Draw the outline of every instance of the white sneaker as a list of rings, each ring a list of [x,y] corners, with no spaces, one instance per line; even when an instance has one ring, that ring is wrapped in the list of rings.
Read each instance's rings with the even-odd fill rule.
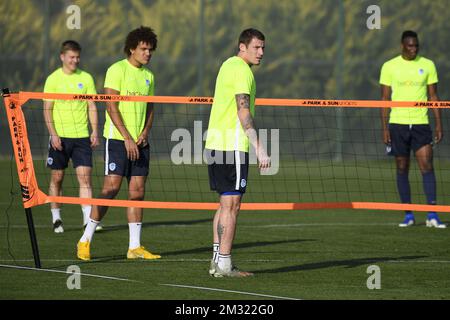
[[[102,224],[99,223],[96,227],[95,232],[99,232],[104,230],[102,229],[104,229]],[[83,230],[85,230],[87,225],[88,224],[84,224],[83,226]]]
[[[63,225],[62,221],[58,219],[59,220],[56,220],[53,224],[53,229],[55,233],[62,233],[64,232]]]
[[[427,218],[426,222],[426,226],[428,227],[443,228],[441,229],[447,228],[447,225],[442,223],[436,219],[432,219],[428,220]]]
[[[411,226],[415,224],[415,220],[413,219],[408,219],[406,220],[405,218],[405,221],[399,224],[399,227],[407,227]]]
[[[216,271],[216,265],[214,261],[214,259],[211,259],[209,271],[209,273],[212,277]]]
[[[250,272],[247,272],[239,270],[237,267],[233,266],[232,267],[230,270],[223,270],[217,265],[219,264],[215,264],[215,271],[213,275],[211,275],[217,278],[228,277],[246,277],[253,276],[254,274]]]

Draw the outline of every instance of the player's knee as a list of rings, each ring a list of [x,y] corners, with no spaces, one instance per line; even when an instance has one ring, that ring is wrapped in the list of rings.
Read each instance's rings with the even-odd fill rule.
[[[128,199],[131,200],[142,201],[144,198],[144,194],[145,194],[144,190],[132,190],[134,191],[130,191],[129,194]]]
[[[53,172],[51,178],[51,183],[56,185],[60,185],[62,182],[64,178],[64,173],[62,172]]]
[[[107,189],[103,189],[101,193],[100,198],[105,199],[114,199],[117,194],[118,194],[119,190],[119,188],[109,188]]]
[[[238,202],[232,202],[225,204],[221,204],[221,211],[224,212],[237,215],[239,212],[240,207],[240,203]]]

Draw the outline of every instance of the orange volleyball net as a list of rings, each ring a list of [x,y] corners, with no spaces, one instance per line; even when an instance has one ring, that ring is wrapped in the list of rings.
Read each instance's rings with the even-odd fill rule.
[[[393,178],[388,175],[380,179],[377,173],[382,175],[393,170],[391,163],[380,150],[381,129],[371,129],[366,127],[352,128],[348,126],[356,119],[352,118],[339,131],[338,118],[349,118],[347,114],[341,114],[345,108],[353,108],[352,113],[357,109],[371,109],[372,114],[362,113],[356,117],[366,123],[380,122],[377,117],[379,108],[402,107],[433,108],[450,108],[450,101],[428,102],[356,100],[280,99],[258,98],[255,104],[271,110],[265,115],[263,109],[258,109],[256,117],[258,123],[261,113],[268,119],[274,120],[269,124],[278,130],[303,132],[301,136],[293,132],[287,136],[281,134],[278,138],[279,167],[278,172],[285,172],[278,178],[278,173],[267,177],[249,177],[253,181],[251,186],[259,196],[249,197],[260,201],[249,201],[242,204],[241,210],[285,210],[350,209],[402,210],[450,212],[450,206],[442,205],[407,204],[397,204],[395,191],[392,186]],[[180,109],[185,112],[180,114],[191,121],[198,117],[207,122],[212,98],[207,97],[140,96],[57,94],[35,92],[3,93],[3,95],[17,167],[24,208],[29,208],[51,202],[124,207],[136,207],[156,209],[215,210],[219,206],[213,197],[197,197],[197,201],[177,201],[184,195],[192,192],[201,194],[209,191],[205,175],[196,174],[200,181],[193,181],[192,175],[187,174],[183,177],[179,177],[184,187],[174,187],[175,191],[162,190],[158,191],[156,186],[152,187],[154,195],[166,194],[161,200],[154,196],[146,197],[146,201],[132,201],[124,199],[113,199],[83,198],[71,196],[48,196],[45,191],[47,178],[37,179],[27,124],[28,120],[25,115],[22,106],[31,100],[53,99],[62,100],[89,100],[101,103],[108,101],[134,101],[153,102],[160,107],[164,123],[160,127],[167,127],[170,119],[164,111],[169,105],[172,111]],[[353,130],[358,134],[368,133],[372,136],[366,141],[351,142],[355,151],[351,153],[345,151],[345,145],[350,143],[343,137],[340,141],[331,139],[330,144],[337,145],[336,149],[317,148],[317,153],[308,149],[310,145],[324,144],[333,134],[312,139],[306,138],[308,130],[327,131],[331,128],[336,131],[335,136],[344,136]],[[316,123],[315,127],[302,125],[302,116],[293,116],[301,110],[314,109],[316,113],[309,115],[305,121]],[[169,167],[180,167],[180,164],[171,164],[169,158],[170,148],[169,144],[164,162],[166,172],[161,180],[167,179]],[[160,133],[159,141],[170,140],[177,127],[171,124],[172,132]],[[200,161],[185,165],[191,168],[195,165],[195,170],[206,172],[206,165]],[[352,175],[352,168],[357,168],[362,166],[367,172],[358,176]],[[35,125],[45,137],[44,122],[34,120]],[[385,187],[387,182],[391,184],[389,191],[383,190],[377,195],[373,188]],[[363,147],[361,152],[354,146],[362,143],[372,148],[376,145],[375,152]],[[330,190],[327,184],[334,185],[332,201],[327,201]],[[201,184],[205,186],[196,191],[191,191],[189,185]],[[332,112],[331,118],[335,126],[326,127]],[[305,180],[315,192],[308,191]],[[303,157],[291,151],[298,148],[299,154],[303,153]],[[266,193],[258,184],[265,184]],[[299,119],[298,123],[292,122],[292,118]],[[157,156],[164,158],[162,150]],[[371,197],[388,201],[375,201]],[[203,106],[200,116],[197,109]],[[45,157],[45,151],[37,152]],[[372,182],[370,171],[374,170]],[[168,199],[167,193],[175,195]],[[157,115],[154,123],[160,122]],[[202,133],[200,137],[202,144],[204,137]],[[150,184],[152,184],[152,173],[150,173]],[[342,191],[340,184],[346,185]],[[34,106],[27,109],[40,109]],[[383,168],[378,166],[381,160]],[[378,187],[366,187],[373,184]],[[348,201],[339,201],[341,197]],[[364,156],[364,160],[357,160]],[[345,177],[345,170],[349,175]],[[99,106],[99,112],[103,112]]]

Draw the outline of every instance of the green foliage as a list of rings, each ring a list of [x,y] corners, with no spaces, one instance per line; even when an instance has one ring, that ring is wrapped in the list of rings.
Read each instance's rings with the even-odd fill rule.
[[[380,98],[378,79],[382,63],[400,53],[399,39],[402,31],[409,28],[417,30],[421,43],[421,53],[436,62],[440,81],[439,90],[441,99],[449,100],[450,66],[447,56],[450,51],[447,35],[450,25],[448,0],[386,1],[352,0],[332,1],[326,0],[268,1],[248,0],[159,0],[99,1],[77,0],[70,3],[60,0],[25,0],[19,1],[5,0],[0,3],[0,26],[2,31],[0,57],[0,85],[15,90],[34,91],[42,90],[46,75],[59,66],[58,50],[61,42],[69,38],[80,41],[83,47],[81,67],[94,75],[98,92],[102,92],[106,69],[117,60],[124,58],[123,45],[126,33],[142,24],[154,27],[158,37],[158,47],[149,66],[156,76],[156,95],[196,95],[212,96],[219,67],[224,60],[236,53],[238,35],[245,27],[256,27],[266,34],[266,52],[261,66],[254,67],[258,97],[277,98],[367,99],[374,100]],[[379,131],[379,121],[372,121],[378,115],[377,110],[355,110],[353,117],[344,119],[342,126],[348,129],[356,127]],[[68,4],[77,4],[81,10],[81,30],[70,30],[65,26],[69,15],[66,11]],[[171,121],[178,114],[177,126],[192,126],[184,119],[184,107],[160,110],[159,121]],[[370,15],[365,11],[372,3],[381,7],[381,29],[369,30],[365,24]],[[341,116],[334,110],[328,110],[326,116],[331,131],[337,128],[340,120],[328,121]],[[263,122],[266,127],[285,127],[296,119],[285,119],[283,123],[272,121]],[[198,108],[198,119],[204,119],[209,115]],[[311,110],[309,115],[316,115],[321,119],[323,111]],[[322,130],[316,136],[329,137],[329,132]],[[342,42],[338,41],[341,24],[343,28]],[[340,20],[340,3],[343,7],[344,19]],[[305,141],[313,138],[304,137]]]

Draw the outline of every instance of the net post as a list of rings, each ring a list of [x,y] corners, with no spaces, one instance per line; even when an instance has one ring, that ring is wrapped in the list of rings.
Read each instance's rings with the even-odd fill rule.
[[[25,211],[30,238],[31,242],[33,255],[35,264],[35,267],[40,269],[41,267],[41,263],[39,254],[39,250],[36,236],[34,224],[32,214],[31,208],[26,208]]]

